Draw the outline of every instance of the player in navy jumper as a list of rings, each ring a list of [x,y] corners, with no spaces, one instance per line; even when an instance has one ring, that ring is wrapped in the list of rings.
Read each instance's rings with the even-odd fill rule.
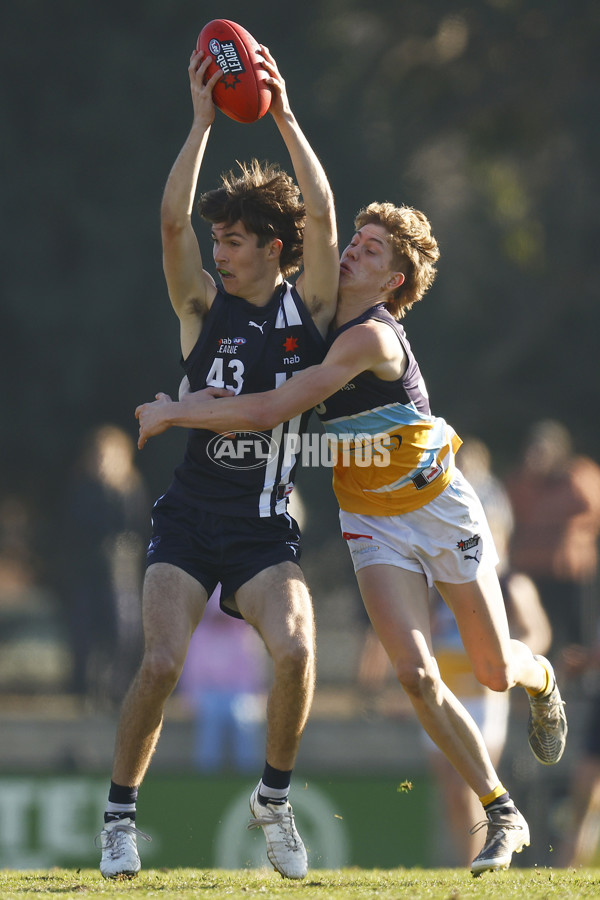
[[[215,444],[212,432],[190,431],[186,455],[166,493],[155,504],[143,598],[145,649],[141,666],[124,701],[118,729],[110,793],[102,835],[101,873],[106,877],[135,874],[141,867],[136,845],[135,801],[161,731],[164,705],[180,676],[191,636],[216,585],[221,583],[221,605],[231,614],[242,617],[260,633],[273,660],[274,678],[267,705],[266,761],[263,776],[252,795],[250,827],[263,827],[269,860],[284,877],[303,878],[307,871],[306,851],[296,829],[288,795],[292,770],[314,692],[314,625],[311,599],[299,567],[298,527],[285,510],[293,484],[295,460],[278,452],[281,434],[302,432],[308,416],[301,414],[263,434],[228,435]],[[194,113],[191,131],[168,177],[161,208],[164,271],[173,308],[179,318],[183,367],[193,391],[210,385],[218,393],[263,391],[277,387],[296,372],[321,361],[325,351],[324,336],[335,311],[338,277],[338,253],[333,200],[326,176],[290,109],[285,84],[268,49],[261,48],[273,96],[270,111],[289,152],[298,185],[276,166],[251,163],[223,177],[221,187],[200,196],[199,213],[212,225],[213,257],[222,287],[205,271],[191,218],[200,167],[215,114],[212,92],[220,73],[202,83],[210,59],[195,51],[188,68]],[[297,272],[303,261],[303,270],[293,285],[285,279]]]

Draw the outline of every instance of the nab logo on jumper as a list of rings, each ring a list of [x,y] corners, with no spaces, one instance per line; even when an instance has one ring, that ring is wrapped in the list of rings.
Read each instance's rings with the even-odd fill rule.
[[[208,386],[227,389],[236,394],[259,393],[275,389],[298,371],[321,362],[325,354],[325,343],[295,288],[285,281],[275,292],[267,304],[260,308],[219,288],[195,346],[182,364],[193,392]],[[265,517],[285,513],[302,444],[301,437],[308,427],[309,411],[264,432],[243,432],[219,435],[204,429],[189,429],[185,458],[175,471],[173,482],[167,493],[190,506],[224,515],[251,517]]]

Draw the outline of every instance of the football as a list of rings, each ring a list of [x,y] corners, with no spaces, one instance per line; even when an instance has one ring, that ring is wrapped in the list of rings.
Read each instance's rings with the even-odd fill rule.
[[[204,26],[198,38],[197,49],[209,54],[212,59],[205,76],[206,81],[220,68],[223,74],[213,90],[213,100],[216,106],[229,117],[239,122],[253,123],[266,114],[271,104],[272,94],[270,89],[264,81],[268,76],[256,55],[260,45],[245,28],[232,21],[224,19],[215,19]]]

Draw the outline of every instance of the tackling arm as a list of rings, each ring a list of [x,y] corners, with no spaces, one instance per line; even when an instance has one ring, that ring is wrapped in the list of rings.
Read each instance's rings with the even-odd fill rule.
[[[138,447],[142,448],[149,437],[159,434],[173,426],[208,429],[218,433],[249,430],[266,431],[325,400],[361,372],[379,366],[388,356],[388,337],[382,329],[370,324],[361,324],[349,329],[336,339],[323,362],[296,374],[277,389],[257,394],[227,396],[210,388],[202,391],[184,394],[179,401],[174,401],[165,394],[159,394],[154,402],[139,406],[135,412],[140,427]]]

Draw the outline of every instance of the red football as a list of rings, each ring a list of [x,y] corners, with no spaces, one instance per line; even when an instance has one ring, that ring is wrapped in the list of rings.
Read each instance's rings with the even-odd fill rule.
[[[197,47],[213,57],[204,79],[209,79],[219,67],[224,75],[217,83],[213,91],[213,98],[215,105],[231,118],[243,123],[253,123],[266,114],[270,106],[272,95],[270,88],[263,81],[268,76],[256,55],[259,45],[249,32],[235,22],[223,19],[215,19],[204,26],[198,38]]]

